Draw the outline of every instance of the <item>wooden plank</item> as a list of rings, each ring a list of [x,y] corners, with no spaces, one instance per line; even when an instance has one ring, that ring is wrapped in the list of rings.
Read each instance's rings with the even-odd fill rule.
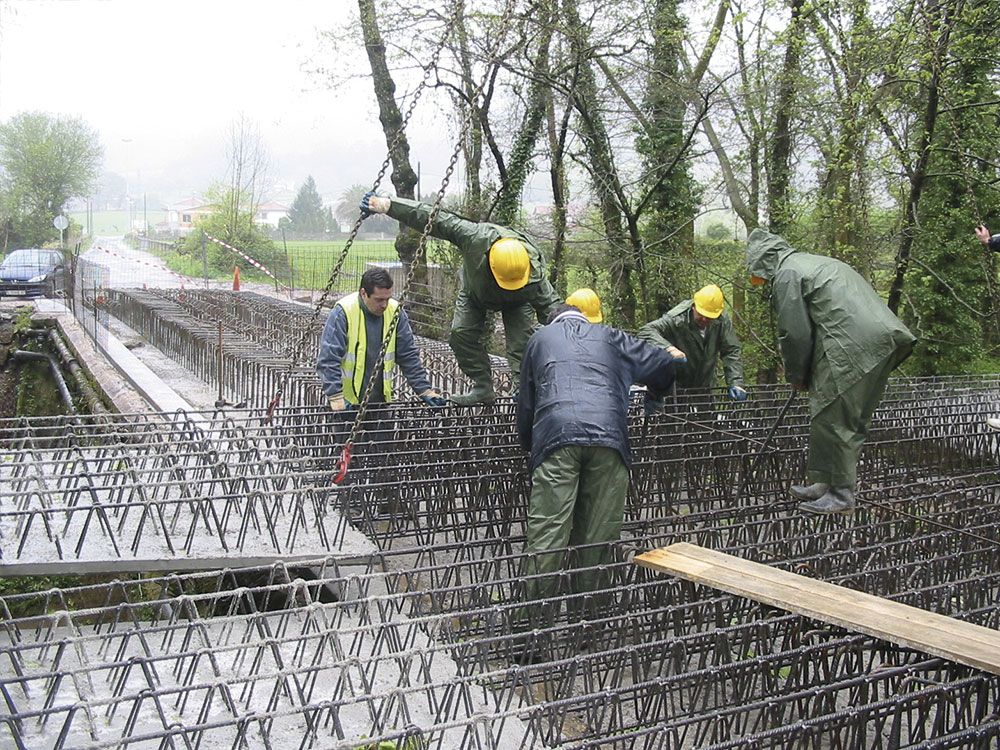
[[[995,674],[1000,674],[1000,631],[970,623],[822,581],[817,580],[687,543],[679,543],[635,556],[635,562],[639,565],[776,607],[884,640],[900,646],[928,653]]]

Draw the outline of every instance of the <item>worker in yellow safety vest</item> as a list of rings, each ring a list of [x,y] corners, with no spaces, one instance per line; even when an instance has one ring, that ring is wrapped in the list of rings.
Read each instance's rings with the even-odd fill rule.
[[[394,337],[389,342],[383,359],[379,362],[379,355],[399,303],[391,297],[393,280],[384,268],[372,267],[363,274],[359,291],[346,296],[338,301],[329,315],[321,338],[316,368],[322,384],[322,389],[331,409],[338,412],[357,407],[366,390],[371,376],[382,386],[373,388],[370,403],[375,404],[393,401],[393,373],[397,364],[411,387],[428,406],[443,407],[447,402],[432,388],[417,349],[409,320],[405,310],[401,310]]]

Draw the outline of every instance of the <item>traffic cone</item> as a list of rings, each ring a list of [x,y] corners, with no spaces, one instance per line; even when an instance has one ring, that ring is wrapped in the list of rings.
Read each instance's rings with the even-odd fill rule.
[[[234,267],[233,281],[232,290],[237,292],[240,291],[240,268],[238,265]]]

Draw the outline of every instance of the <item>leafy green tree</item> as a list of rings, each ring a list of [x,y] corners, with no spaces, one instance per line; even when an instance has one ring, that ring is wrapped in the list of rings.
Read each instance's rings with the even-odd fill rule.
[[[322,199],[317,190],[314,178],[310,175],[300,188],[290,208],[289,217],[292,232],[314,234],[323,233],[326,228],[326,219]]]
[[[942,103],[930,143],[926,182],[917,211],[917,227],[900,311],[920,339],[909,369],[920,375],[967,373],[986,352],[996,326],[990,291],[990,271],[985,267],[982,249],[970,239],[975,216],[995,216],[999,205],[994,187],[996,146],[1000,141],[1000,125],[995,117],[982,116],[979,103],[998,100],[998,85],[990,77],[995,71],[994,46],[995,13],[983,6],[964,5],[951,34],[948,64],[941,66],[940,84]]]
[[[215,212],[196,221],[197,230],[186,237],[182,252],[196,258],[201,258],[203,233],[234,247],[265,266],[281,279],[287,274],[287,264],[282,254],[263,228],[253,221],[253,215],[245,211],[239,211],[235,216],[232,212],[234,206],[251,205],[245,195],[241,198],[232,196],[228,187],[215,186],[205,193],[209,203],[218,207]],[[205,254],[210,272],[229,273],[237,264],[244,271],[255,273],[256,269],[244,259],[216,242],[207,239],[205,246]]]
[[[63,211],[66,204],[71,198],[88,195],[99,172],[103,154],[98,135],[81,118],[51,115],[43,112],[25,112],[13,117],[0,127],[0,167],[4,197],[0,206],[8,233],[8,245],[38,245],[59,236],[52,224],[52,219]]]

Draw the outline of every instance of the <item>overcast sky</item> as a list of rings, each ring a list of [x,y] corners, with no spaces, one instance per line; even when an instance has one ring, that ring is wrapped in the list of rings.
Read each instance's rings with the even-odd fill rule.
[[[0,0],[0,121],[24,110],[38,110],[80,116],[99,132],[105,151],[105,170],[127,175],[134,193],[144,189],[171,200],[204,190],[212,178],[223,177],[226,135],[229,125],[240,112],[259,125],[273,161],[275,178],[295,188],[312,172],[323,195],[332,198],[353,183],[371,183],[386,152],[370,80],[359,80],[331,92],[312,70],[319,64],[335,69],[367,70],[367,61],[359,48],[334,51],[318,32],[342,27],[357,9],[353,0],[168,0]],[[412,158],[422,160],[425,185],[439,176],[450,149],[442,123],[431,107],[424,107],[411,129]]]

